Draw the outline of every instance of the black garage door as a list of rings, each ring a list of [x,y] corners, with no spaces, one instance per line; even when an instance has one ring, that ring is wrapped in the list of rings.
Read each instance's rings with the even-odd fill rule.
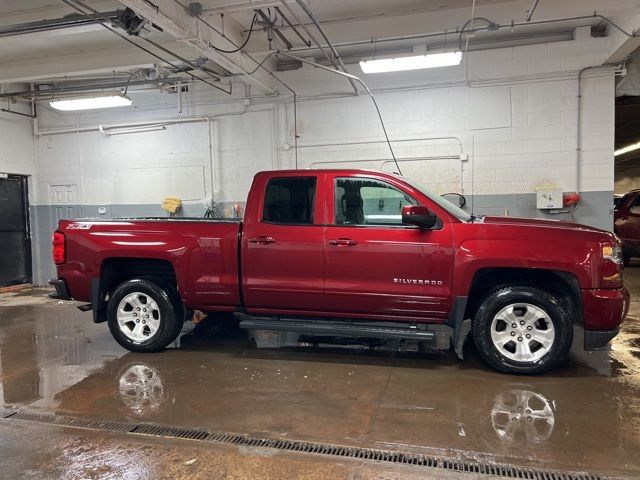
[[[30,240],[28,218],[27,184],[26,177],[11,175],[7,176],[3,175],[0,179],[0,287],[17,284],[31,282],[31,263]]]

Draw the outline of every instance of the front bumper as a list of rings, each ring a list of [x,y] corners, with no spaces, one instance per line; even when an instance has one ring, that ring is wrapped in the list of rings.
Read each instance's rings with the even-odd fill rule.
[[[582,289],[583,311],[583,326],[585,331],[584,350],[595,350],[605,348],[608,342],[618,334],[621,325],[627,314],[631,297],[625,287],[614,289]]]
[[[48,281],[49,284],[55,287],[55,292],[50,293],[49,296],[50,298],[64,300],[70,300],[72,299],[69,293],[69,291],[65,281],[62,279],[54,278]]]

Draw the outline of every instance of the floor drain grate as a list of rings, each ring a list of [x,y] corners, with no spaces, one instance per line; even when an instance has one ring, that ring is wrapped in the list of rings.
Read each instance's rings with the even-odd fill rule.
[[[105,431],[110,431],[221,443],[240,446],[272,448],[280,450],[342,457],[390,463],[411,465],[439,469],[461,473],[467,473],[528,480],[605,480],[602,476],[595,474],[560,472],[507,465],[434,457],[411,453],[371,448],[353,447],[313,442],[282,439],[265,438],[226,432],[213,432],[197,429],[147,424],[139,424],[124,422],[93,420],[70,416],[47,414],[15,410],[0,410],[0,418],[11,420],[18,420]]]

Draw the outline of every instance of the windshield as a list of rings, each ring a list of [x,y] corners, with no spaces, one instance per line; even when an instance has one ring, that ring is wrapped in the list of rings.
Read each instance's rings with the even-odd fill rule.
[[[460,220],[467,222],[472,219],[471,215],[441,196],[432,192],[415,181],[402,177],[404,181],[405,181],[414,188],[422,193],[437,204]]]

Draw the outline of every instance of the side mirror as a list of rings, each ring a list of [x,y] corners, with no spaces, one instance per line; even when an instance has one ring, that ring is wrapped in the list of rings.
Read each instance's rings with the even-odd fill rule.
[[[407,205],[402,208],[402,224],[413,225],[426,229],[432,228],[436,224],[437,218],[434,214],[429,211],[426,207],[418,205]]]

